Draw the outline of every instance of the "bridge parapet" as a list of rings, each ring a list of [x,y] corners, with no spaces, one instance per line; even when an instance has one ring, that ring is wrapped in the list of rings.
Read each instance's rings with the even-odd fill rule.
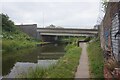
[[[59,28],[37,28],[37,32],[44,33],[54,33],[67,34],[65,33],[70,34],[98,34],[98,30],[94,29],[73,29]]]

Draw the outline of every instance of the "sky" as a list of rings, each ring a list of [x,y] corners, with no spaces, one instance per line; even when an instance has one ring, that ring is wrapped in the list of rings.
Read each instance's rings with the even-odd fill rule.
[[[34,0],[29,0],[24,1],[24,0],[19,1],[11,0],[4,0],[2,3],[2,13],[7,14],[10,18],[11,20],[15,22],[15,24],[37,24],[38,27],[42,27],[49,26],[51,24],[55,25],[56,26],[60,26],[66,28],[93,28],[93,26],[97,24],[97,22],[99,15],[100,9],[100,5],[99,0],[88,0],[84,1],[80,0],[59,0],[61,1],[55,0],[38,0],[40,1]]]

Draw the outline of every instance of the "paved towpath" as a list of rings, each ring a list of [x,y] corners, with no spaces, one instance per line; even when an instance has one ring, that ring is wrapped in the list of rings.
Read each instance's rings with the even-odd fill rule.
[[[87,44],[85,43],[80,43],[80,46],[82,49],[81,57],[80,58],[79,63],[76,74],[75,73],[75,78],[90,78],[89,71],[89,64],[88,60],[87,49],[86,51],[87,47]]]

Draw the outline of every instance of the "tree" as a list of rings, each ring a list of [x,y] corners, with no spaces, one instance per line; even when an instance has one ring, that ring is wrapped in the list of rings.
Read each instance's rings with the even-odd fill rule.
[[[56,26],[52,24],[51,25],[46,27],[47,28],[56,28]]]
[[[106,0],[102,0],[101,4],[102,3],[103,12],[106,12],[107,7],[108,3],[108,1]]]
[[[8,15],[6,14],[2,14],[4,13],[0,14],[1,17],[2,15],[2,29],[3,31],[12,32],[16,30],[14,29],[16,29],[13,21],[9,19]]]
[[[51,25],[46,27],[47,28],[61,28],[63,27],[53,25],[52,23]]]

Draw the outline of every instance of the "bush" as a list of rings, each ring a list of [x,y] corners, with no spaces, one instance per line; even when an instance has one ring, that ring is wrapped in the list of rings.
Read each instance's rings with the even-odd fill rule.
[[[68,44],[65,48],[65,51],[69,51],[71,49],[75,47],[76,46],[72,44]]]
[[[13,51],[21,49],[35,46],[35,42],[25,41],[24,41],[10,40],[4,39],[2,42],[2,48],[4,52]]]
[[[89,42],[91,39],[91,37],[87,37],[87,39],[86,37],[84,41]]]

